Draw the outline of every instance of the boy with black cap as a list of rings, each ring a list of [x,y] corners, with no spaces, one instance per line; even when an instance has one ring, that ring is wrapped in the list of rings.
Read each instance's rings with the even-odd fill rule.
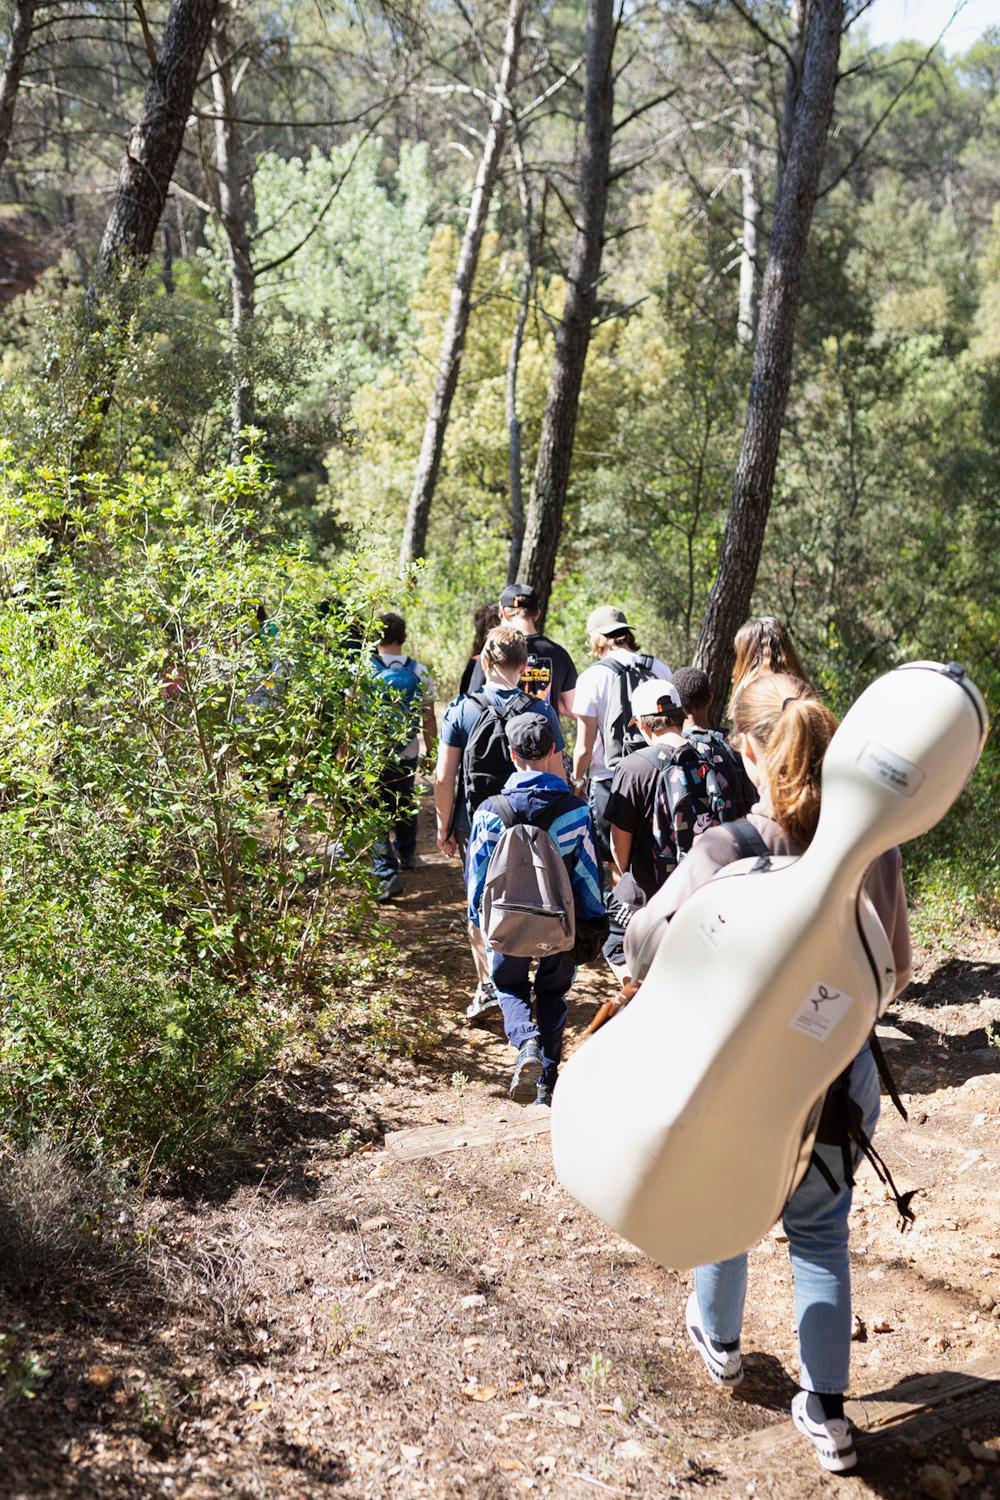
[[[546,770],[555,743],[551,724],[539,715],[527,713],[513,717],[505,727],[514,769],[502,791],[518,819],[530,824],[543,817],[557,800],[566,803],[546,828],[566,864],[578,917],[594,923],[604,919],[601,870],[596,857],[590,812],[582,800],[569,794],[564,780]],[[492,977],[502,1009],[506,1034],[518,1055],[508,1094],[514,1102],[550,1104],[558,1070],[567,1011],[567,994],[576,971],[572,951],[551,954],[538,960],[533,986],[530,973],[532,958],[490,952]],[[467,858],[468,915],[470,923],[478,927],[488,864],[506,825],[489,800],[481,805],[473,819]]]
[[[576,667],[567,651],[552,639],[538,632],[537,626],[541,611],[538,596],[531,586],[522,582],[516,582],[504,588],[499,601],[501,623],[518,630],[525,638],[528,656],[521,678],[521,686],[526,693],[550,705],[557,714],[570,715],[573,710],[573,692],[577,679]],[[467,692],[477,692],[485,682],[482,666],[477,664],[473,671]]]

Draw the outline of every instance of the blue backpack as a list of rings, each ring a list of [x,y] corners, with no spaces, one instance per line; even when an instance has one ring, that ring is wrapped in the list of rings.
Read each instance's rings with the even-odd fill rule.
[[[383,696],[397,713],[404,727],[400,738],[395,747],[397,754],[405,749],[414,735],[419,732],[419,706],[423,692],[421,681],[417,671],[417,664],[410,656],[401,662],[386,663],[376,651],[371,659],[375,679]]]

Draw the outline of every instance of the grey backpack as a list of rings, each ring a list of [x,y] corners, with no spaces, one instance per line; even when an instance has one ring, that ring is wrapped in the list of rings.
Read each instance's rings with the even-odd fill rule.
[[[505,827],[492,853],[487,868],[481,908],[481,929],[490,949],[505,955],[537,959],[573,948],[575,940],[575,906],[570,878],[564,861],[547,830],[559,815],[579,801],[569,793],[553,801],[535,823],[529,823],[515,813],[508,799],[502,795],[492,798],[488,805],[501,819]]]

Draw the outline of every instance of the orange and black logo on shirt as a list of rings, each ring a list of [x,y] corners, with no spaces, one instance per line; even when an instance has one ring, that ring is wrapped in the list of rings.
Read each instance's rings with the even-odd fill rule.
[[[520,680],[522,688],[527,694],[547,704],[550,704],[553,673],[552,659],[548,657],[529,654]]]

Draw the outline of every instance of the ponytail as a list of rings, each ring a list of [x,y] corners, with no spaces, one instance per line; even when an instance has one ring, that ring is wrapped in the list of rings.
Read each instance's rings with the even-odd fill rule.
[[[765,773],[774,817],[789,837],[799,844],[808,845],[816,830],[820,807],[822,763],[838,721],[804,680],[789,675],[765,673],[746,681],[736,694],[733,705],[734,731],[751,735],[762,748]]]

